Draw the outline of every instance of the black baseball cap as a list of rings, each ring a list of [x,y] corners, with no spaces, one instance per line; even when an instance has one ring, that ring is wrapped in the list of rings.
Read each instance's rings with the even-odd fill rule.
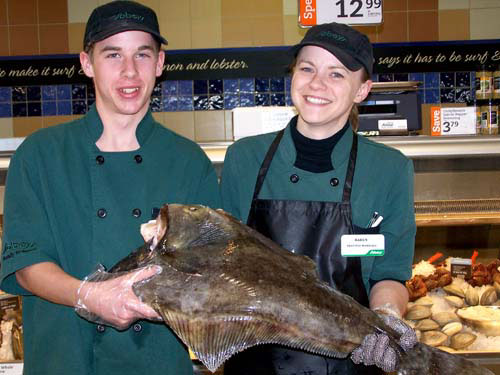
[[[112,1],[96,8],[92,12],[87,22],[83,44],[84,49],[90,45],[118,33],[126,31],[137,30],[150,33],[160,44],[167,44],[167,40],[161,36],[157,17],[155,12],[150,8],[134,1]]]
[[[321,47],[329,51],[339,59],[345,67],[352,71],[356,71],[362,68],[365,68],[370,78],[373,70],[373,48],[367,36],[347,25],[334,22],[311,27],[306,33],[301,42],[291,48],[289,52],[296,57],[301,48],[308,45],[312,45]]]

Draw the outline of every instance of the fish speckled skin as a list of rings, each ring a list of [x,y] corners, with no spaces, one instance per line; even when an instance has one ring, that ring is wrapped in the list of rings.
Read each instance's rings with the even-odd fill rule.
[[[169,326],[210,370],[214,371],[233,354],[255,345],[266,343],[276,343],[332,357],[347,357],[354,348],[359,346],[366,335],[375,332],[386,332],[391,340],[391,345],[399,354],[398,375],[475,375],[492,373],[460,357],[420,344],[405,353],[398,345],[399,336],[379,318],[377,314],[319,280],[313,261],[306,257],[289,252],[221,210],[213,210],[207,207],[170,204],[162,207],[157,222],[162,229],[152,250],[150,241],[114,266],[110,273],[124,272],[150,265],[162,266],[162,273],[133,285],[134,291],[140,299],[158,311]]]

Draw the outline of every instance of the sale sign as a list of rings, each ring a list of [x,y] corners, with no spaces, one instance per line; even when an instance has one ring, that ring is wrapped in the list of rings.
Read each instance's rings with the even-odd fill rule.
[[[299,24],[304,27],[308,27],[320,24],[332,22],[354,25],[379,24],[382,22],[382,0],[299,0]]]
[[[434,136],[461,135],[472,135],[476,134],[476,112],[474,107],[447,107],[443,108],[439,107],[431,107],[431,135]]]

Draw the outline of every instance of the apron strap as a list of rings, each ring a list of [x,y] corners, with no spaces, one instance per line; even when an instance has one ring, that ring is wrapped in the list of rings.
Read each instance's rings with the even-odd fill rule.
[[[266,154],[259,171],[258,176],[254,190],[252,201],[256,200],[259,194],[268,171],[270,165],[274,155],[283,136],[285,129],[280,130],[276,136]]]
[[[350,202],[350,200],[352,189],[353,178],[355,169],[357,155],[358,135],[353,131],[353,138],[347,170],[342,199],[343,202]]]

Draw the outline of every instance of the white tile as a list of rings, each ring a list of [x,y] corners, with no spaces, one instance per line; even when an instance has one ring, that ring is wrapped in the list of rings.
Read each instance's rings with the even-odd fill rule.
[[[99,0],[84,0],[86,1],[78,0],[68,0],[68,23],[77,23],[82,22],[86,23],[93,9],[99,5]]]
[[[10,138],[14,136],[13,133],[13,119],[11,118],[0,118],[0,138]]]
[[[470,39],[500,39],[500,22],[498,21],[500,18],[500,8],[490,9],[471,9],[470,14]]]
[[[0,186],[0,214],[3,215],[4,203],[4,196],[5,188],[4,186]]]
[[[298,16],[298,1],[296,0],[282,0],[283,2],[283,14],[286,15],[293,15]]]
[[[439,2],[438,9],[442,10],[445,9],[469,9],[469,0],[439,0]]]
[[[222,0],[209,0],[211,1],[203,0],[190,0],[190,19],[204,19],[208,21],[213,21],[220,20],[222,11]]]
[[[498,0],[470,0],[470,7],[471,9],[490,8],[500,8],[500,1]]]
[[[166,127],[183,136],[192,140],[196,139],[195,138],[194,123],[194,111],[188,111],[184,112],[164,112],[164,121],[162,124]]]
[[[230,110],[226,110],[224,114],[225,124],[225,140],[228,141],[234,141],[233,130],[232,111]]]

